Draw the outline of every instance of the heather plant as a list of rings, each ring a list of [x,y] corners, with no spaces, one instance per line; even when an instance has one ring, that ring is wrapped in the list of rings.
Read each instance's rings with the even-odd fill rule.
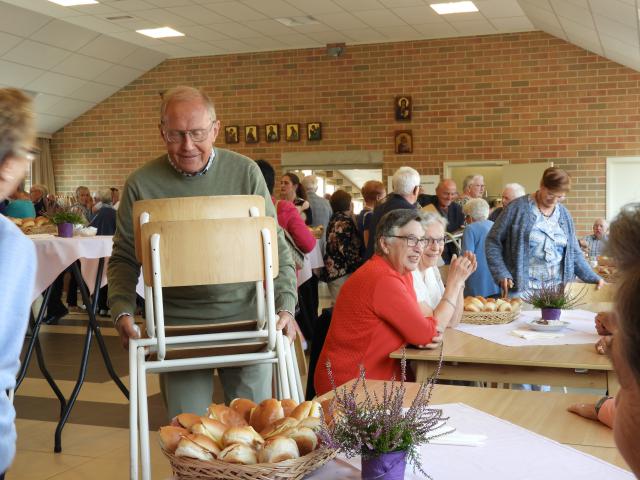
[[[522,295],[522,299],[527,303],[531,304],[535,308],[552,308],[568,310],[573,309],[582,303],[581,301],[586,292],[582,289],[576,292],[572,292],[562,283],[557,284],[553,283],[543,283],[539,289],[532,289],[526,292]]]
[[[442,360],[442,354],[437,368],[433,375],[420,384],[418,391],[409,409],[402,408],[406,390],[406,359],[403,351],[401,362],[401,376],[399,382],[394,378],[384,384],[382,398],[367,388],[364,366],[360,366],[360,375],[352,385],[336,388],[330,362],[325,365],[335,395],[329,405],[329,419],[324,422],[319,435],[321,440],[326,446],[340,450],[348,457],[359,455],[372,457],[391,452],[406,451],[409,463],[427,478],[431,478],[423,469],[418,446],[441,435],[432,433],[436,428],[441,427],[448,418],[443,416],[442,410],[429,407],[432,391],[439,373]],[[361,384],[362,391],[358,396],[357,391]]]

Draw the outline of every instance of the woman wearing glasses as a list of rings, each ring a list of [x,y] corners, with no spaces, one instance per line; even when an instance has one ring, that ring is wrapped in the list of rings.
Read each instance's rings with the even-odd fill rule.
[[[476,269],[476,256],[470,252],[462,257],[453,256],[448,268],[447,283],[445,288],[438,267],[444,249],[446,225],[446,219],[436,213],[423,213],[423,219],[422,224],[425,230],[425,246],[417,269],[412,272],[414,287],[417,299],[425,316],[433,316],[437,321],[438,329],[442,331],[447,327],[455,327],[460,321],[463,309],[463,293],[467,279]]]
[[[502,290],[503,295],[518,295],[533,289],[539,289],[544,285],[548,286],[571,282],[576,276],[586,283],[604,284],[603,280],[593,272],[583,255],[578,243],[571,214],[561,203],[565,198],[571,187],[571,179],[566,171],[551,166],[544,171],[539,188],[535,193],[523,196],[511,202],[497,219],[486,239],[485,251],[491,274]]]
[[[334,308],[329,330],[318,362],[318,366],[324,366],[327,361],[331,362],[334,382],[339,385],[358,376],[360,364],[366,369],[367,378],[387,380],[400,377],[400,361],[389,358],[390,353],[407,344],[422,345],[439,342],[441,338],[435,319],[422,311],[416,299],[411,272],[417,268],[427,243],[420,213],[414,210],[399,209],[391,211],[382,217],[377,227],[375,241],[375,253],[372,258],[352,274],[342,287]],[[320,367],[315,370],[314,382],[317,395],[331,390],[331,384],[325,368]]]

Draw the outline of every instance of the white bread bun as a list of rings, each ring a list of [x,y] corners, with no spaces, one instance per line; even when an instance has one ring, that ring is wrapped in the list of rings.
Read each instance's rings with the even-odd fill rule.
[[[199,459],[206,461],[210,461],[217,457],[220,452],[219,447],[209,438],[203,435],[193,434],[188,434],[181,439],[175,452],[175,456],[180,456]]]
[[[286,417],[277,420],[262,431],[260,433],[265,440],[273,436],[282,435],[287,431],[297,426],[298,424],[298,420],[292,417]]]
[[[314,401],[305,401],[300,404],[294,410],[291,414],[291,417],[301,420],[307,417],[320,417],[321,406],[318,402]]]
[[[298,403],[292,399],[284,399],[280,401],[283,408],[284,413],[284,417],[290,417],[293,411],[298,405]]]
[[[188,435],[189,432],[185,429],[181,427],[171,426],[164,426],[159,429],[159,435],[161,446],[164,450],[170,453],[174,453],[182,437],[183,436]]]
[[[498,307],[497,307],[496,303],[488,302],[483,306],[482,311],[487,312],[492,312],[496,311]]]
[[[257,455],[255,449],[245,444],[233,444],[223,450],[218,456],[219,460],[229,463],[237,464],[252,465],[257,463]]]
[[[470,302],[470,303],[464,306],[464,311],[471,312],[479,312],[481,311],[481,307],[479,307],[474,303]]]
[[[248,445],[252,447],[256,447],[264,443],[264,439],[250,426],[244,426],[242,427],[229,427],[224,433],[222,439],[222,444],[225,448],[233,444],[239,444],[237,443]]]
[[[268,399],[263,401],[251,412],[250,423],[253,428],[257,431],[262,431],[277,420],[284,417],[284,411],[280,401],[275,399]]]
[[[257,404],[251,400],[244,398],[236,398],[230,402],[229,407],[234,410],[242,416],[248,424],[250,419],[251,410],[257,406]]]
[[[5,217],[7,218],[13,223],[17,226],[21,226],[23,221],[21,218],[9,217]]]
[[[30,218],[29,219],[25,218],[24,220],[23,218],[21,225],[20,225],[22,229],[34,227],[35,226],[35,222],[34,219]]]
[[[518,307],[522,305],[523,301],[522,299],[518,297],[515,297],[510,299],[510,302],[512,306],[518,306]]]
[[[201,422],[200,416],[190,413],[183,413],[177,415],[174,419],[178,425],[188,430],[194,425]]]
[[[265,444],[259,454],[259,463],[277,463],[283,461],[300,457],[298,447],[294,439],[281,436],[276,436],[269,439]]]
[[[217,420],[211,419],[207,417],[201,417],[201,423],[194,424],[191,428],[191,432],[207,436],[217,443],[220,447],[223,445],[222,440],[223,435],[228,427]]]
[[[247,424],[242,414],[224,405],[220,405],[212,403],[208,408],[208,416],[213,419],[217,420],[229,427],[236,426],[246,426]]]
[[[305,455],[311,452],[317,448],[318,443],[318,439],[316,433],[311,429],[307,427],[300,427],[292,429],[288,432],[287,436],[295,441],[297,445],[300,455]]]
[[[36,226],[41,226],[47,224],[51,223],[50,222],[49,218],[42,216],[40,216],[35,218],[34,222]]]
[[[469,297],[469,304],[470,304],[474,305],[480,309],[479,312],[484,307],[484,303],[479,299],[475,297]]]
[[[303,419],[299,422],[297,426],[300,427],[306,427],[312,429],[313,431],[317,431],[320,429],[322,421],[320,418],[314,417],[308,417]]]
[[[512,307],[510,303],[506,302],[503,303],[503,304],[498,307],[498,311],[501,312],[510,312],[512,311]]]

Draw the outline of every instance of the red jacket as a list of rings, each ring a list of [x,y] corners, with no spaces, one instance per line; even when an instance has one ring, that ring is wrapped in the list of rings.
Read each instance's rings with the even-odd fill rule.
[[[308,253],[312,251],[316,244],[316,239],[304,222],[297,209],[293,203],[289,201],[284,200],[274,201],[276,205],[278,224],[290,234],[298,248],[304,253]]]

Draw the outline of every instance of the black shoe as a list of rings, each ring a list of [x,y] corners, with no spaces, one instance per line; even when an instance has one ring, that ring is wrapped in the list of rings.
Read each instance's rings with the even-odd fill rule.
[[[55,325],[59,323],[60,319],[66,316],[69,312],[66,308],[64,310],[58,313],[49,314],[44,318],[43,322],[48,325]]]

